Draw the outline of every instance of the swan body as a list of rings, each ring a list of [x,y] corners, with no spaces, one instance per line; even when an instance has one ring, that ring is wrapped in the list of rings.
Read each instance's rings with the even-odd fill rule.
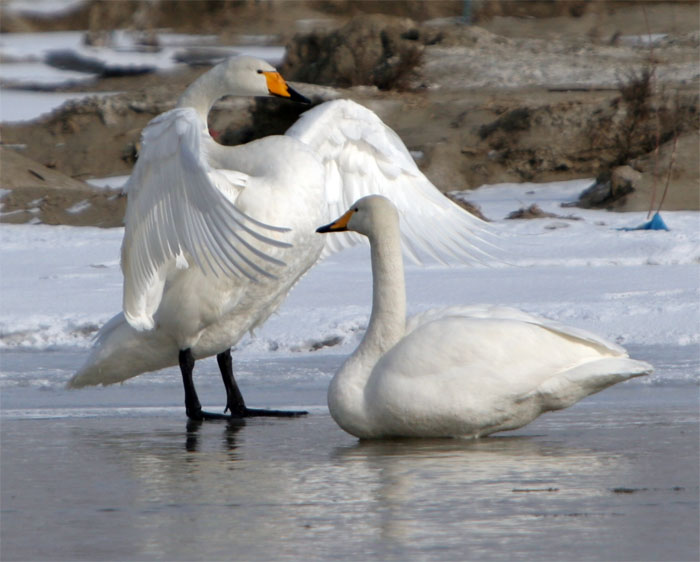
[[[366,235],[370,240],[373,277],[373,300],[371,317],[365,336],[355,352],[349,357],[331,381],[328,392],[328,405],[332,417],[344,430],[360,438],[480,436],[524,426],[544,412],[568,407],[585,397],[611,385],[652,371],[651,365],[629,358],[624,349],[591,333],[534,316],[513,308],[492,306],[466,306],[427,311],[406,321],[404,276],[399,237],[399,216],[391,202],[380,195],[361,198],[341,219],[317,230],[323,232],[351,230]]]
[[[280,305],[298,279],[322,257],[356,243],[362,239],[353,233],[324,240],[315,234],[316,226],[329,220],[357,198],[374,192],[383,193],[395,200],[403,217],[402,248],[418,260],[427,254],[439,259],[454,257],[467,261],[479,252],[475,242],[484,224],[448,200],[421,174],[400,138],[371,111],[347,99],[324,103],[303,114],[285,135],[272,136],[234,147],[217,145],[208,132],[207,115],[215,101],[225,95],[254,96],[274,95],[304,101],[268,63],[251,57],[236,57],[225,61],[200,77],[182,94],[176,108],[153,119],[143,131],[141,153],[127,185],[128,201],[121,261],[124,277],[123,310],[104,325],[85,364],[68,383],[70,387],[117,383],[146,372],[180,364],[188,400],[194,394],[190,371],[196,359],[214,355],[221,359],[242,336],[263,323]],[[222,367],[228,395],[232,388]]]

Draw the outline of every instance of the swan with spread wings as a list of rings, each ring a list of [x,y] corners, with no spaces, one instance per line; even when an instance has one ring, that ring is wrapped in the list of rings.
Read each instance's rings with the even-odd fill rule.
[[[208,131],[207,116],[213,104],[223,96],[279,96],[300,102],[309,101],[289,86],[270,64],[251,57],[234,57],[218,65],[193,82],[180,97],[176,108],[153,119],[143,131],[141,152],[126,188],[128,199],[121,263],[124,276],[123,310],[104,325],[85,364],[68,383],[70,387],[117,383],[146,372],[179,364],[183,380],[187,416],[192,419],[218,418],[223,416],[203,411],[192,380],[195,360],[216,354],[227,394],[226,409],[233,417],[300,414],[247,408],[233,376],[230,348],[247,332],[262,324],[281,304],[298,279],[322,257],[361,241],[355,232],[322,239],[314,230],[360,197],[376,192],[392,199],[402,217],[402,246],[408,255],[417,259],[428,254],[438,260],[453,258],[468,261],[481,254],[477,243],[484,224],[442,195],[419,170],[400,138],[370,110],[349,100],[328,101],[307,111],[284,135],[270,136],[234,147],[218,145]]]

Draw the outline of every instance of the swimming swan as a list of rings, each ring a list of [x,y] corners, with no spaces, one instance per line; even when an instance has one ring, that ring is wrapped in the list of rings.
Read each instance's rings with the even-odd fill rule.
[[[247,409],[234,377],[230,349],[247,332],[262,324],[278,308],[298,279],[321,258],[360,241],[356,235],[324,240],[315,234],[315,228],[341,213],[353,200],[370,193],[383,193],[396,201],[403,216],[402,241],[408,255],[428,254],[438,259],[456,257],[465,261],[478,251],[474,245],[483,224],[443,196],[418,169],[403,143],[373,112],[349,100],[327,101],[304,114],[284,135],[267,137],[236,147],[218,145],[208,133],[207,114],[215,101],[225,95],[250,96],[278,96],[306,102],[267,62],[249,57],[238,57],[222,62],[192,83],[181,96],[175,108],[153,119],[142,132],[142,149],[127,186],[128,202],[121,260],[124,277],[123,310],[104,325],[84,366],[69,380],[68,387],[117,383],[140,374],[180,364],[188,418],[197,419],[222,417],[202,411],[192,378],[195,359],[216,355],[227,393],[226,408],[233,416],[280,415],[284,412]]]
[[[333,419],[347,432],[360,438],[480,436],[524,426],[544,412],[568,407],[587,396],[626,379],[651,372],[651,365],[628,358],[625,350],[592,334],[510,308],[484,306],[456,307],[422,313],[407,321],[403,266],[400,248],[399,216],[391,202],[382,196],[368,196],[359,200],[338,220],[316,231],[323,233],[351,230],[369,237],[373,280],[373,297],[371,317],[363,340],[333,378],[328,391],[328,405]]]

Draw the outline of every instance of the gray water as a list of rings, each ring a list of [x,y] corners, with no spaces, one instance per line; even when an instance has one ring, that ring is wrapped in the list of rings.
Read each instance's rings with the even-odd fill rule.
[[[243,392],[251,404],[310,408],[309,417],[290,420],[257,419],[242,424],[186,422],[177,372],[169,371],[120,386],[67,392],[52,379],[65,379],[80,355],[60,352],[3,354],[0,559],[7,560],[697,560],[699,556],[699,482],[698,385],[682,372],[697,372],[697,361],[690,351],[651,349],[644,358],[661,365],[661,376],[654,383],[631,381],[590,397],[568,410],[545,415],[521,430],[480,440],[407,440],[359,442],[338,428],[325,410],[325,386],[341,357],[313,356],[238,364]],[[221,403],[221,385],[213,365],[202,362],[197,380],[210,410]]]

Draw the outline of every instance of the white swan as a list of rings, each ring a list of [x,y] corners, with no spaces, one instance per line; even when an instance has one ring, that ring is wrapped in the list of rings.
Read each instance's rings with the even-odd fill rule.
[[[425,312],[406,321],[403,265],[400,249],[399,216],[391,202],[382,196],[368,196],[359,200],[338,220],[317,230],[323,233],[351,230],[369,237],[373,278],[373,300],[370,321],[362,342],[333,378],[328,391],[328,402],[331,415],[344,431],[361,438],[410,437],[484,436],[494,432],[522,427],[544,412],[568,407],[586,396],[621,381],[651,372],[651,365],[628,358],[625,350],[592,334],[510,308],[481,306],[449,308]]]
[[[408,254],[428,253],[439,259],[451,256],[466,260],[475,249],[474,243],[480,222],[444,197],[418,169],[402,142],[373,112],[347,99],[325,103],[305,113],[283,136],[271,136],[236,147],[219,146],[209,135],[206,116],[215,101],[225,95],[252,96],[274,95],[304,101],[268,63],[248,56],[228,59],[200,77],[182,94],[176,108],[153,119],[143,131],[141,152],[127,186],[128,202],[122,257],[124,280],[123,311],[105,324],[85,364],[68,383],[70,387],[120,382],[140,374],[180,363],[187,414],[194,419],[220,416],[203,412],[191,378],[195,360],[216,354],[227,393],[227,408],[235,416],[282,414],[246,408],[233,376],[230,349],[247,332],[264,322],[279,305],[299,278],[321,257],[359,241],[360,236],[323,240],[313,231],[362,195],[377,192],[393,197],[403,215],[403,242]]]

